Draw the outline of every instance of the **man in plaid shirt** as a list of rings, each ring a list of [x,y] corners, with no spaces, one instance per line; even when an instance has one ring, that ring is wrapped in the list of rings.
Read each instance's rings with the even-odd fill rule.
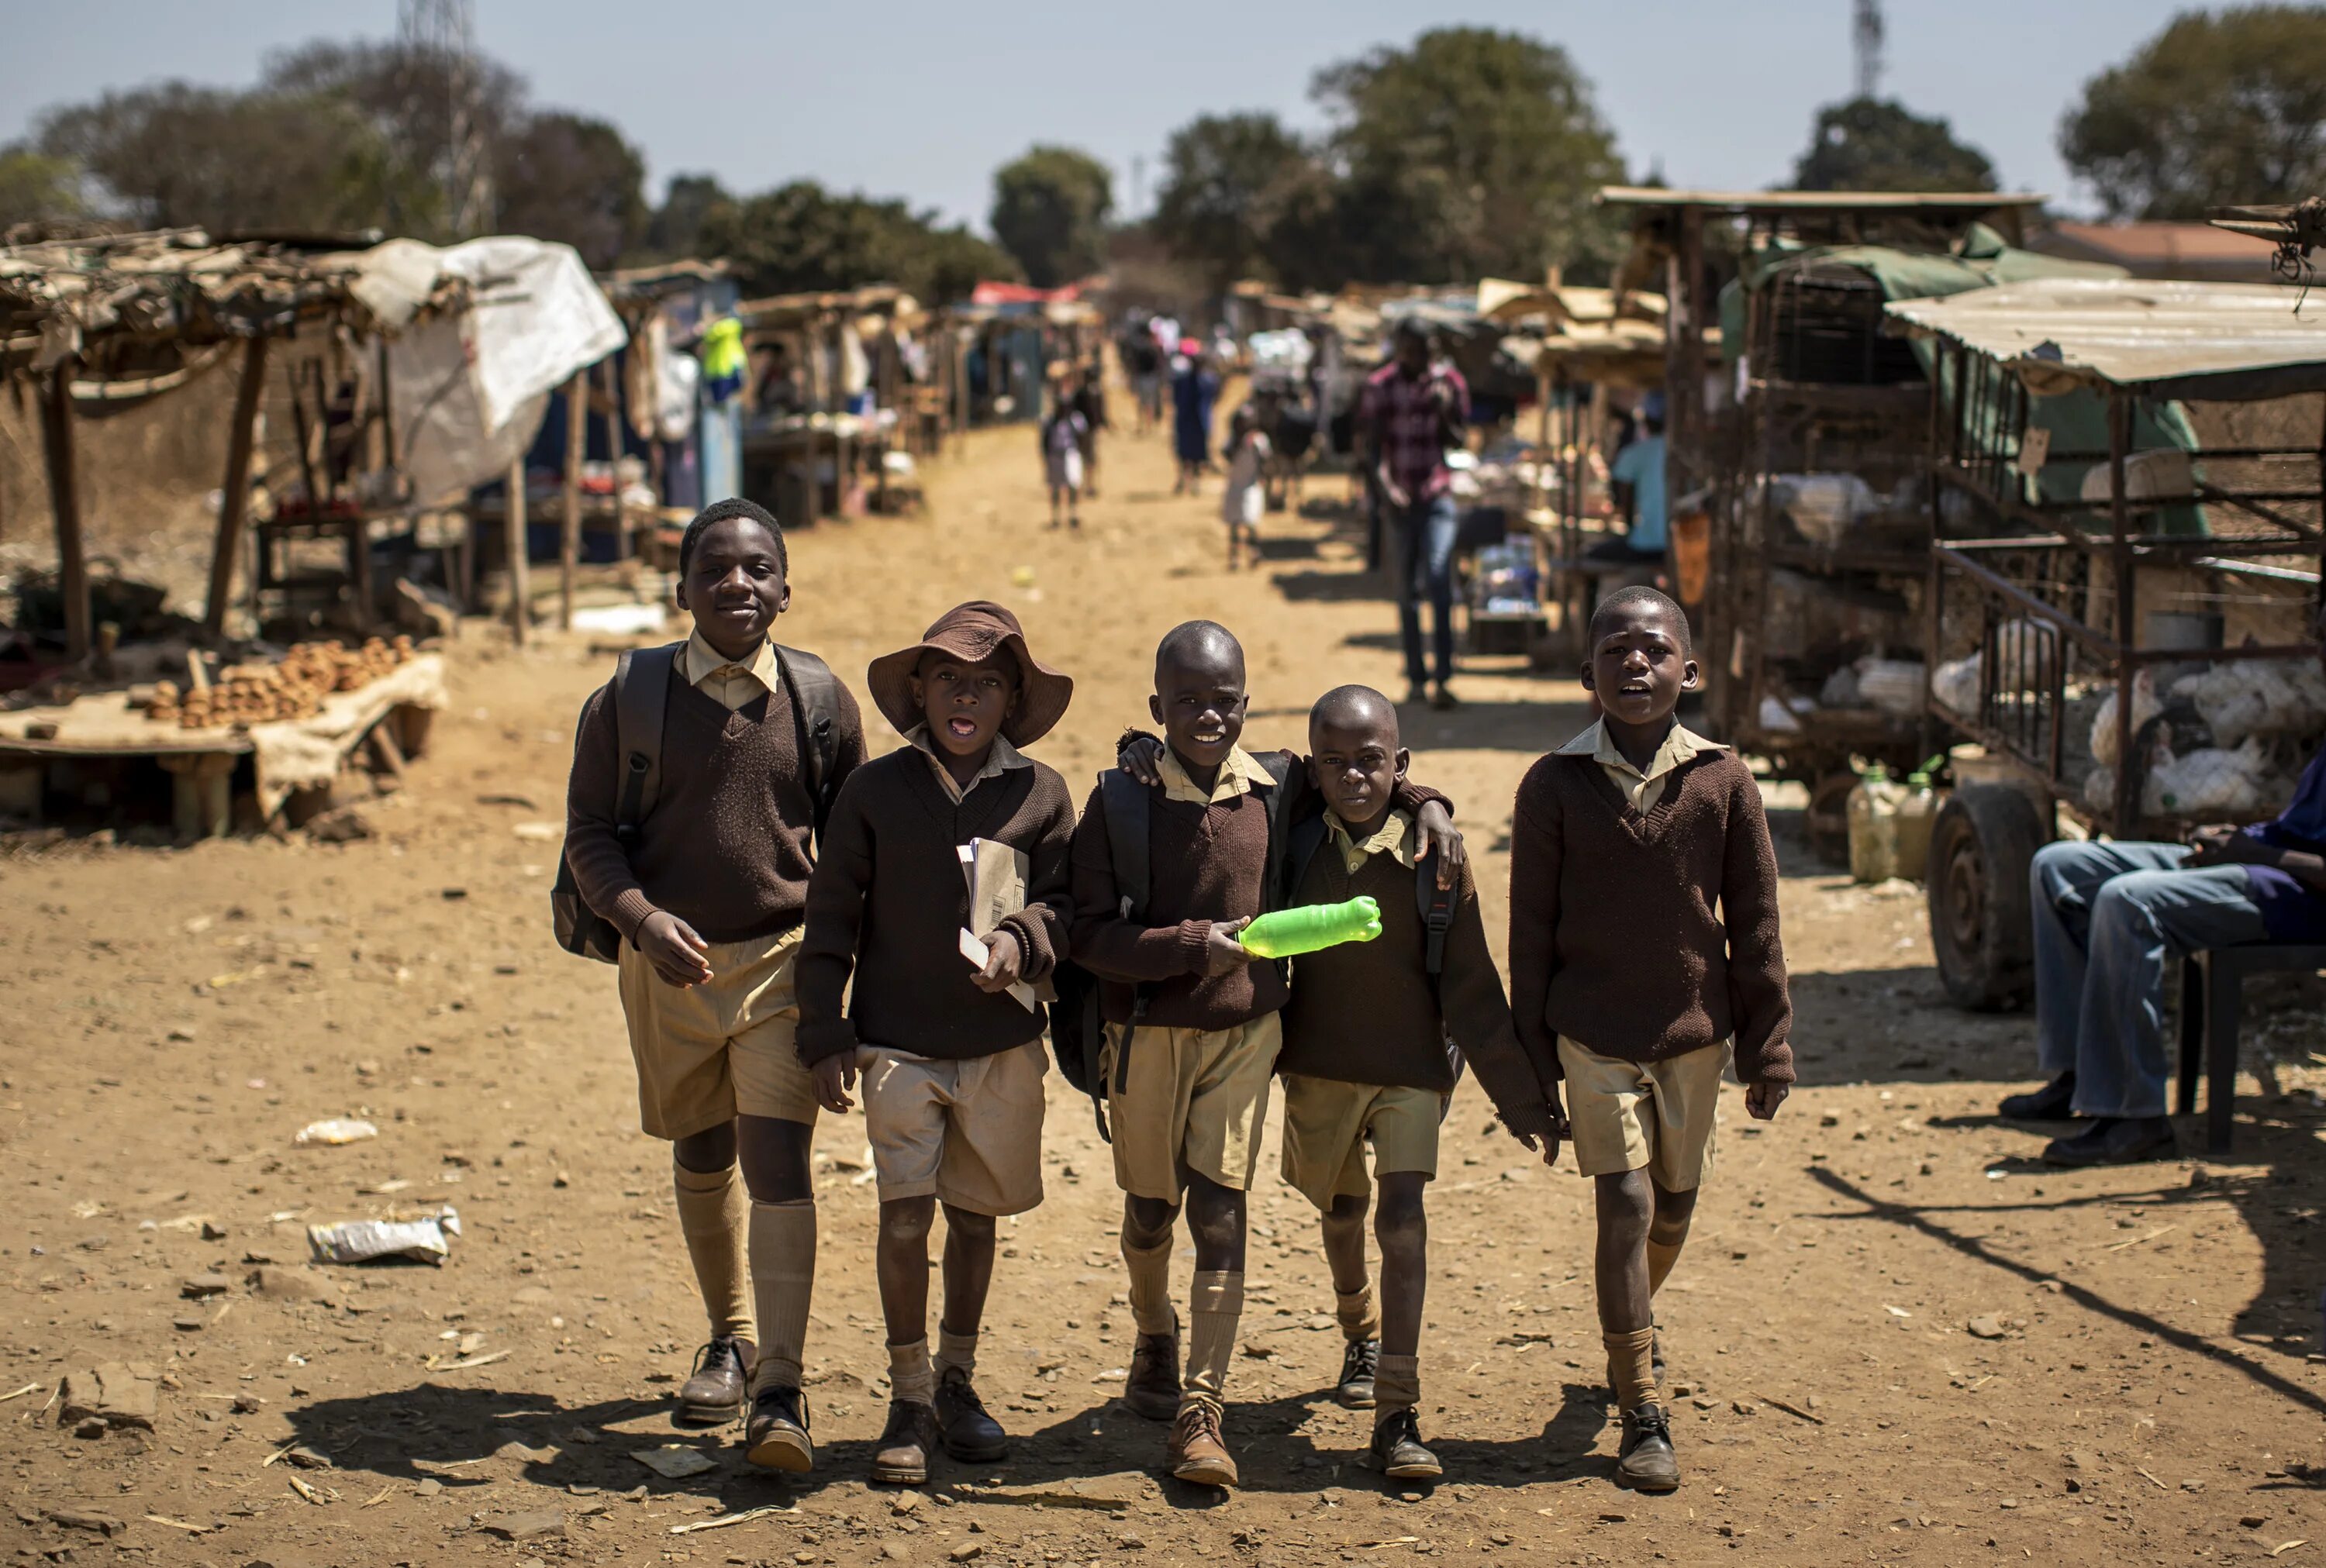
[[[1456,521],[1445,453],[1459,441],[1468,409],[1467,385],[1452,366],[1432,364],[1432,337],[1421,320],[1408,315],[1397,323],[1392,360],[1367,379],[1357,423],[1366,447],[1377,495],[1395,524],[1395,572],[1410,703],[1422,700],[1430,672],[1424,664],[1419,598],[1426,591],[1434,611],[1435,691],[1429,700],[1440,710],[1456,704],[1449,685],[1453,664],[1452,589]]]

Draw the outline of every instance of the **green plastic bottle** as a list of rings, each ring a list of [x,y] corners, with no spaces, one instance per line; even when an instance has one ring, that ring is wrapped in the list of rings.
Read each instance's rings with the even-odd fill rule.
[[[1270,959],[1283,958],[1354,942],[1370,942],[1382,934],[1378,903],[1367,895],[1341,904],[1305,905],[1256,916],[1239,934],[1242,946],[1256,957]]]

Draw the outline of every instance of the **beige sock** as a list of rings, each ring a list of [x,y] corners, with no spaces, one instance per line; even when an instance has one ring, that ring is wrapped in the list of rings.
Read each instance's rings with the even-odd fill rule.
[[[1215,1405],[1222,1403],[1226,1373],[1232,1358],[1242,1305],[1243,1271],[1198,1271],[1193,1278],[1191,1323],[1183,1400],[1200,1398]]]
[[[1681,1252],[1686,1238],[1684,1231],[1679,1240],[1668,1244],[1660,1242],[1651,1236],[1645,1244],[1650,1294],[1651,1297],[1657,1293],[1671,1272]]]
[[[1375,1379],[1375,1426],[1399,1410],[1417,1408],[1419,1398],[1419,1367],[1418,1356],[1383,1354],[1379,1358]]]
[[[758,1331],[747,1282],[745,1260],[748,1228],[746,1191],[735,1165],[716,1173],[698,1173],[674,1163],[676,1211],[714,1337],[734,1336],[757,1342]]]
[[[966,1378],[973,1375],[979,1341],[978,1333],[957,1334],[944,1329],[940,1322],[934,1372],[940,1378],[946,1371],[958,1369]]]
[[[1379,1335],[1379,1320],[1374,1309],[1372,1289],[1369,1283],[1354,1292],[1335,1292],[1336,1317],[1345,1339],[1352,1341],[1377,1339]]]
[[[1626,1331],[1602,1333],[1620,1407],[1627,1412],[1644,1404],[1661,1404],[1652,1367],[1653,1328]]]
[[[1137,1331],[1142,1334],[1166,1334],[1177,1332],[1177,1322],[1170,1299],[1169,1269],[1174,1240],[1168,1235],[1154,1248],[1140,1250],[1124,1243],[1121,1249],[1128,1275],[1128,1292]]]
[[[817,1241],[817,1213],[812,1199],[777,1204],[752,1202],[749,1218],[751,1278],[763,1331],[754,1387],[800,1387],[802,1358],[814,1283]]]
[[[925,1337],[907,1345],[889,1345],[889,1349],[893,1400],[925,1405],[933,1404],[935,1376],[931,1361],[927,1341]]]

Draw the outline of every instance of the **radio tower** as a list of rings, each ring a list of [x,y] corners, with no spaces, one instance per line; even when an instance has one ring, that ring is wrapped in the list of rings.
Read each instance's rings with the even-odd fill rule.
[[[1875,97],[1884,67],[1883,53],[1885,29],[1878,0],[1854,0],[1852,33],[1855,60],[1855,97],[1861,101]]]
[[[473,14],[470,0],[399,0],[399,34],[404,46],[417,65],[441,65],[446,132],[441,166],[453,237],[466,238],[485,232],[493,222],[494,201],[479,97],[480,79],[475,59]]]

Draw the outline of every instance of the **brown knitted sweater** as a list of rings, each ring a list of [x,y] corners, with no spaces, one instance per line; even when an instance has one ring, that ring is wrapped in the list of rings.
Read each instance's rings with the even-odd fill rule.
[[[1633,810],[1592,756],[1553,754],[1539,759],[1519,785],[1512,824],[1511,940],[1512,1004],[1520,1037],[1546,1082],[1561,1078],[1555,1042],[1561,1034],[1598,1053],[1640,1062],[1664,1059],[1734,1038],[1738,1081],[1791,1083],[1795,1073],[1788,1040],[1791,1010],[1778,925],[1778,872],[1757,785],[1748,767],[1730,751],[1704,752],[1670,774],[1661,799],[1644,816]]]
[[[1072,803],[1062,777],[1037,761],[980,782],[956,804],[942,790],[927,754],[908,746],[857,768],[839,794],[807,895],[806,927],[796,967],[799,1007],[798,1053],[806,1064],[864,1044],[926,1057],[957,1059],[990,1055],[1039,1037],[1046,1025],[1042,1009],[1028,1011],[1009,995],[982,992],[956,943],[969,915],[968,883],[956,850],[973,838],[993,840],[1023,851],[1030,860],[1026,910],[1000,923],[1019,939],[1024,979],[1038,983],[1063,956],[1069,918],[1067,859],[1075,823]],[[843,1015],[842,998],[852,970],[855,983]]]
[[[1435,875],[1430,860],[1410,868],[1391,853],[1374,853],[1352,875],[1336,847],[1328,840],[1298,875],[1292,905],[1333,904],[1368,895],[1379,905],[1382,934],[1370,942],[1344,944],[1295,958],[1289,999],[1282,1010],[1280,1071],[1357,1083],[1450,1090],[1456,1081],[1443,1043],[1450,1033],[1507,1126],[1514,1132],[1545,1136],[1551,1128],[1543,1084],[1517,1041],[1501,979],[1489,951],[1474,884],[1465,868],[1435,988],[1426,969],[1427,942],[1415,879]]]
[[[800,765],[798,725],[783,686],[732,711],[682,679],[674,663],[662,739],[658,798],[627,854],[614,830],[622,761],[609,683],[590,697],[582,712],[569,789],[566,853],[583,899],[631,942],[647,917],[661,909],[681,919],[709,942],[740,942],[779,933],[802,919],[810,872],[814,807]],[[866,756],[861,721],[853,696],[841,689],[834,781],[842,780]]]

